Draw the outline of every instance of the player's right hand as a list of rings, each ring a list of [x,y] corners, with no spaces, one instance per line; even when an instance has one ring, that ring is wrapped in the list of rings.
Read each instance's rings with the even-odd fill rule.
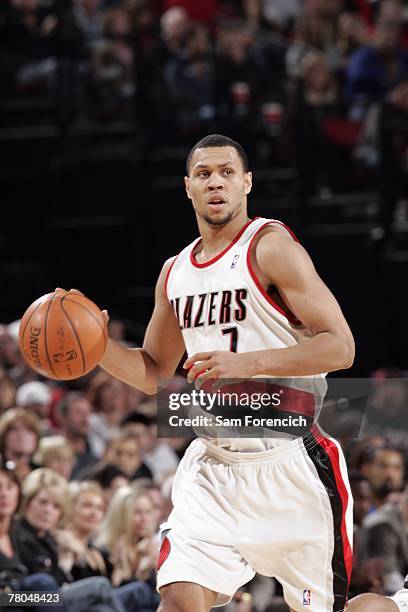
[[[55,287],[55,292],[73,293],[75,294],[84,295],[82,292],[76,289],[72,288],[68,291],[63,288],[57,287],[56,289]],[[103,310],[101,311],[105,321],[105,324],[108,325],[109,321],[109,315],[107,310]]]

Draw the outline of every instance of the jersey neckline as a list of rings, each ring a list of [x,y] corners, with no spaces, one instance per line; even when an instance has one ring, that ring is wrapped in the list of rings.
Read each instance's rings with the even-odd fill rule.
[[[239,231],[230,243],[219,253],[211,259],[205,262],[201,263],[197,262],[194,251],[198,245],[202,242],[202,238],[199,238],[193,245],[190,252],[190,261],[193,266],[199,268],[205,268],[213,264],[221,259],[233,246],[238,241],[245,231],[256,219],[250,219]]]

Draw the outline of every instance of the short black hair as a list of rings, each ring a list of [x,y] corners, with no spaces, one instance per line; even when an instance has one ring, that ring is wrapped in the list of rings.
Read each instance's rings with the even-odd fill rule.
[[[150,419],[149,417],[136,411],[133,411],[127,415],[123,418],[120,424],[120,427],[126,426],[127,424],[138,423],[145,425],[147,427],[151,424]]]
[[[188,155],[186,162],[187,175],[189,176],[191,160],[195,150],[200,148],[221,147],[230,147],[235,148],[241,160],[243,166],[244,172],[249,172],[249,163],[247,155],[243,148],[239,143],[228,137],[220,134],[210,134],[200,140],[193,146]]]
[[[89,481],[93,481],[99,484],[101,488],[105,490],[110,487],[114,479],[118,477],[122,477],[130,481],[129,477],[122,469],[117,466],[113,464],[107,464],[102,465],[100,464],[95,465],[91,471],[87,473],[83,480]]]

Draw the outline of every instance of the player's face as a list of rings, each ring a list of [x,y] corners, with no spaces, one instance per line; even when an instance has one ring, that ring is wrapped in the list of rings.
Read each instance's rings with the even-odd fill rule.
[[[242,162],[235,148],[228,146],[224,147],[213,147],[197,149],[193,155],[190,166],[190,176],[185,178],[185,182],[187,195],[192,201],[194,209],[198,217],[206,221],[209,225],[218,226],[223,226],[246,210],[247,196],[251,190],[252,184],[252,174],[244,171]]]

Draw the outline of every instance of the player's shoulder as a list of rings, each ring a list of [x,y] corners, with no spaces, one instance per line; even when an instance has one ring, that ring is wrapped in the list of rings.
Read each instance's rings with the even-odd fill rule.
[[[286,227],[271,223],[262,228],[258,235],[254,245],[257,254],[261,252],[269,253],[270,255],[277,254],[281,254],[282,250],[291,249],[295,245],[299,244],[297,240],[290,234]]]
[[[165,261],[162,267],[162,272],[167,272],[175,262],[178,256],[179,255],[174,255],[165,260]]]
[[[307,252],[297,239],[295,235],[285,226],[281,226],[277,224],[272,224],[267,226],[260,234],[252,252],[252,257],[255,258],[261,270],[269,270],[273,269],[278,273],[280,269],[283,274],[292,273],[294,269],[302,270],[305,264],[309,259]]]

